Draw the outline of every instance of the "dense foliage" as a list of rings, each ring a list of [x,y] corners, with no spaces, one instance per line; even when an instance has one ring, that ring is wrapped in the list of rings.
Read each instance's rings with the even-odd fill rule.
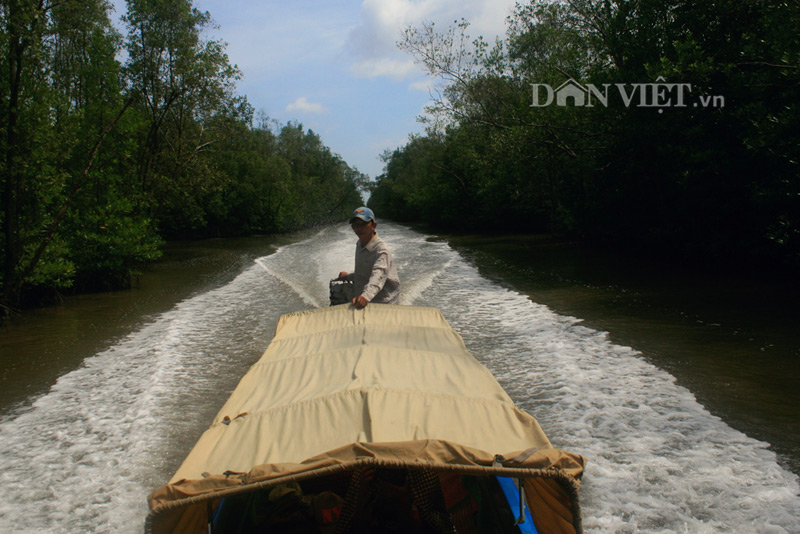
[[[386,165],[370,203],[382,215],[402,220],[418,220],[459,229],[544,231],[622,242],[629,246],[735,261],[767,260],[772,263],[800,267],[800,136],[800,3],[777,0],[538,0],[515,7],[505,38],[491,46],[478,39],[470,42],[464,21],[441,33],[431,24],[409,29],[399,44],[443,84],[429,111],[427,133],[384,157]],[[584,97],[595,97],[592,107],[575,99],[547,104],[546,84],[555,92],[571,79],[584,87]],[[600,92],[607,88],[605,104],[587,89],[592,86]]]
[[[359,202],[367,178],[330,152],[317,135],[294,123],[279,125],[264,119],[254,127],[252,106],[234,92],[238,71],[226,57],[224,43],[203,38],[210,16],[193,8],[191,0],[127,0],[126,36],[121,35],[110,22],[108,0],[0,0],[0,229],[0,310],[18,307],[26,298],[72,287],[97,288],[124,285],[139,264],[157,257],[163,238],[237,235],[258,232],[274,232],[344,218]]]

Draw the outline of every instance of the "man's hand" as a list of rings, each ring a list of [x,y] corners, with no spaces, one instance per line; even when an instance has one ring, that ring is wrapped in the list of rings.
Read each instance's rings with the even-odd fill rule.
[[[343,271],[341,272],[340,272],[338,277],[337,280],[345,280],[348,274],[348,273]]]
[[[358,297],[354,298],[352,302],[356,307],[357,308],[362,308],[366,307],[369,302],[363,295],[359,295]]]

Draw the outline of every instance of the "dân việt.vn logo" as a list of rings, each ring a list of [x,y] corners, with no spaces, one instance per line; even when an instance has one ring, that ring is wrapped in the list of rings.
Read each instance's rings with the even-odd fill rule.
[[[725,106],[725,98],[721,95],[699,95],[695,100],[691,98],[692,86],[688,83],[669,83],[662,77],[658,77],[654,83],[635,83],[629,84],[621,83],[596,85],[592,84],[581,84],[571,77],[554,89],[550,84],[530,84],[532,89],[532,100],[531,107],[543,107],[555,104],[559,106],[592,107],[596,105],[608,107],[610,98],[619,98],[625,107],[658,108],[659,113],[663,113],[664,108],[684,108],[688,107],[721,108]]]

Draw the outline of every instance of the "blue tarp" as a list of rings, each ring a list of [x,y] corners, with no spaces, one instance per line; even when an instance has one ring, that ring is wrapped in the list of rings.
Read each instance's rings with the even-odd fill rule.
[[[496,477],[502,489],[514,517],[517,518],[521,515],[519,508],[520,502],[519,491],[513,479],[505,477]],[[525,518],[524,522],[517,523],[521,534],[539,534],[534,524],[531,513],[528,507],[523,503]]]

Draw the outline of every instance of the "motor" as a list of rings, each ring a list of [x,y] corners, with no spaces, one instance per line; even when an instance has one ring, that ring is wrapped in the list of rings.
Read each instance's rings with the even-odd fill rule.
[[[354,290],[352,281],[334,279],[330,281],[329,287],[330,305],[333,306],[352,302],[354,295]]]

